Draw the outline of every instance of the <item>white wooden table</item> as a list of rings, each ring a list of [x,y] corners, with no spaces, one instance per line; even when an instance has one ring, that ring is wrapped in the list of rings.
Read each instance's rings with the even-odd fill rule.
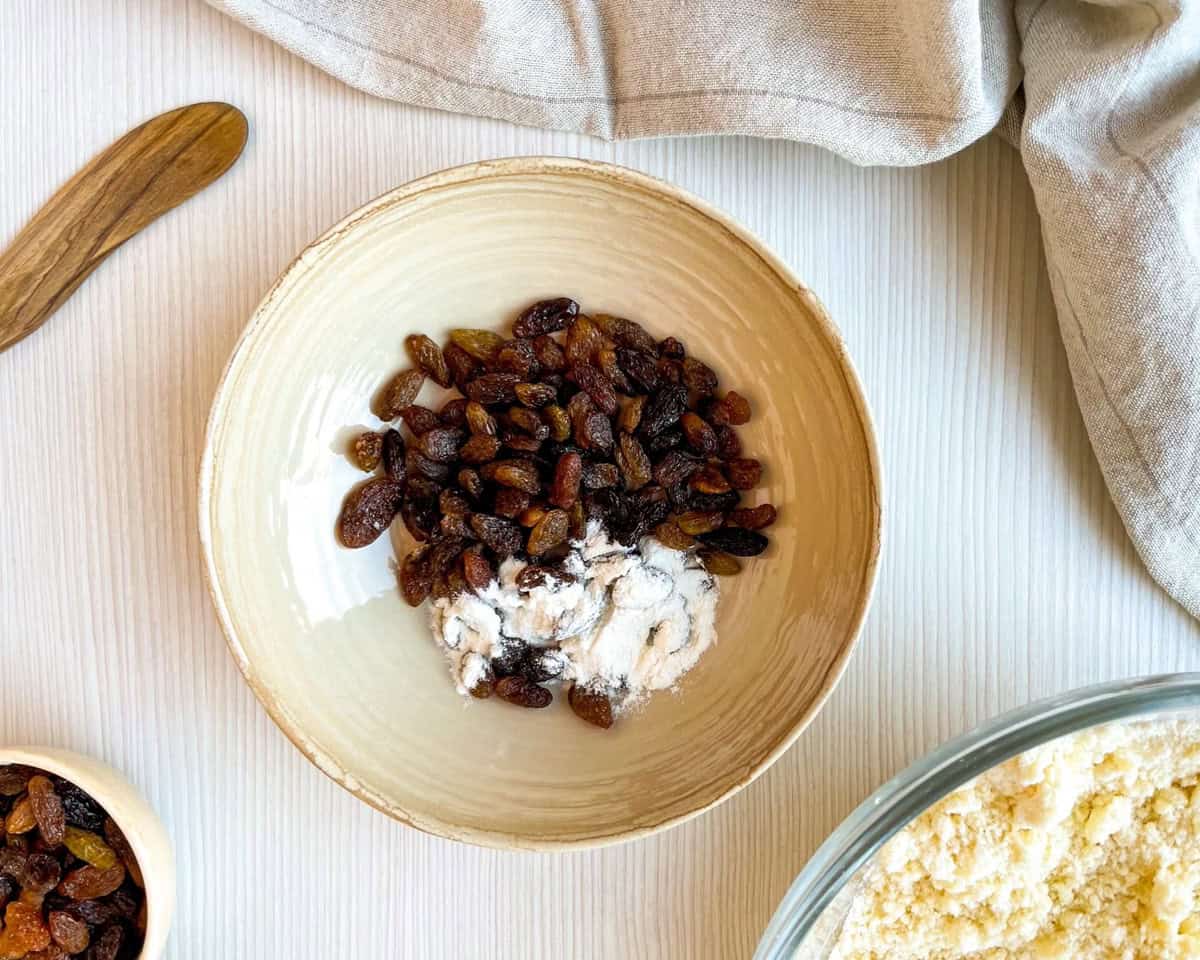
[[[992,137],[947,162],[918,170],[858,169],[814,147],[743,139],[664,140],[620,145],[395,105],[355,92],[194,0],[1,0],[0,22],[0,240],[6,240],[81,163],[135,123],[180,103],[217,98],[239,105],[252,122],[249,148],[232,174],[122,248],[40,332],[0,356],[0,741],[51,743],[93,753],[126,770],[166,819],[178,847],[180,900],[172,957],[730,958],[747,956],[788,884],[824,836],[879,782],[940,741],[1001,710],[1084,683],[1150,672],[1200,669],[1200,629],[1145,574],[1107,496],[1077,411],[1044,269],[1036,209],[1016,153]],[[728,211],[763,237],[823,299],[845,333],[875,410],[885,468],[885,551],[875,602],[857,653],[839,689],[801,741],[760,780],[715,811],[654,839],[593,853],[547,856],[486,852],[428,837],[383,818],[326,780],[273,728],[228,657],[202,581],[194,492],[207,409],[229,351],[261,294],[302,245],[344,213],[390,187],[446,166],[488,157],[539,152],[610,159],[679,183]]]

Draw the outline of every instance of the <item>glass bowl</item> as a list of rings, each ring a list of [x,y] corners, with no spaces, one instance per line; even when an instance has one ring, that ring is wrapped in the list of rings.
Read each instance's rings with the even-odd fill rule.
[[[859,877],[877,851],[894,835],[949,793],[993,767],[1032,748],[1091,726],[1127,719],[1171,714],[1200,708],[1200,672],[1131,679],[1087,687],[1014,709],[939,747],[875,791],[825,841],[797,877],[779,905],[754,954],[755,960],[825,960],[835,943]]]

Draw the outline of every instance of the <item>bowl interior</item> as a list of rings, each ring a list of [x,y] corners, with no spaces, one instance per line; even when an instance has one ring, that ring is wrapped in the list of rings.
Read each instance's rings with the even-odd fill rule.
[[[392,193],[351,217],[304,253],[264,302],[234,356],[213,410],[201,487],[201,524],[214,596],[233,650],[254,689],[289,736],[324,770],[372,804],[423,829],[474,842],[537,847],[590,843],[630,836],[699,812],[754,776],[789,743],[830,691],[853,644],[871,587],[878,548],[879,506],[873,444],[863,401],[836,337],[815,300],[741,233],[677,191],[625,170],[566,161],[524,160],[451,171]],[[335,543],[334,526],[342,497],[363,476],[345,459],[346,442],[361,428],[376,425],[369,400],[390,375],[407,364],[402,340],[418,330],[440,342],[454,326],[506,327],[519,309],[538,298],[567,294],[586,309],[630,316],[659,336],[675,335],[753,403],[755,418],[741,432],[747,454],[765,462],[764,485],[754,496],[781,509],[769,552],[723,583],[718,642],[674,694],[661,694],[608,732],[587,727],[561,701],[544,711],[523,711],[499,702],[466,702],[457,695],[427,629],[425,611],[408,609],[396,591],[392,542],[350,552]],[[421,402],[441,399],[427,384]]]

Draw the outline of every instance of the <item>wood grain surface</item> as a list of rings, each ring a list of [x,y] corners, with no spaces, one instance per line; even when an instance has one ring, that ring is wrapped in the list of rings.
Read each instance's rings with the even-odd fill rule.
[[[856,168],[812,146],[742,139],[660,140],[619,145],[379,102],[347,88],[194,0],[5,0],[0,18],[0,243],[6,242],[87,159],[135,124],[182,103],[213,99],[237,104],[251,120],[248,151],[228,176],[118,249],[48,324],[0,357],[0,738],[90,751],[126,770],[164,817],[178,846],[181,898],[171,957],[734,958],[747,956],[791,879],[826,834],[878,783],[938,742],[1005,708],[1083,683],[1136,674],[1200,668],[1200,629],[1145,575],[1108,499],[1078,415],[1042,261],[1037,215],[1017,154],[994,137],[939,165],[908,170]],[[201,579],[194,492],[206,414],[223,365],[254,304],[301,246],[345,212],[392,186],[446,165],[529,152],[610,159],[669,179],[721,206],[764,238],[822,298],[845,333],[875,409],[884,464],[885,540],[879,589],[860,647],[841,685],[805,736],[770,772],[721,808],[655,839],[593,853],[533,856],[488,852],[429,838],[383,818],[329,782],[289,745],[248,692],[225,649]]]

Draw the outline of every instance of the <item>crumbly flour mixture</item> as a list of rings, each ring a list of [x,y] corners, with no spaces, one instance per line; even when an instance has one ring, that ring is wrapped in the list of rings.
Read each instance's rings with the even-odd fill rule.
[[[479,595],[466,591],[453,600],[443,598],[431,604],[431,629],[448,656],[457,689],[464,694],[487,675],[489,660],[502,657],[510,644],[522,642],[545,648],[547,656],[561,659],[561,679],[604,688],[629,704],[650,691],[669,688],[694,665],[715,639],[715,615],[720,592],[716,581],[693,555],[668,548],[651,538],[643,539],[636,549],[609,540],[601,524],[591,522],[585,540],[574,543],[562,567],[575,578],[571,583],[548,577],[542,585],[523,591],[516,582],[527,564],[512,557],[501,565],[497,580]]]
[[[1063,738],[996,767],[931,808],[883,847],[852,904],[832,960],[1181,960],[1200,955],[1200,720],[1165,720],[1105,726]]]

